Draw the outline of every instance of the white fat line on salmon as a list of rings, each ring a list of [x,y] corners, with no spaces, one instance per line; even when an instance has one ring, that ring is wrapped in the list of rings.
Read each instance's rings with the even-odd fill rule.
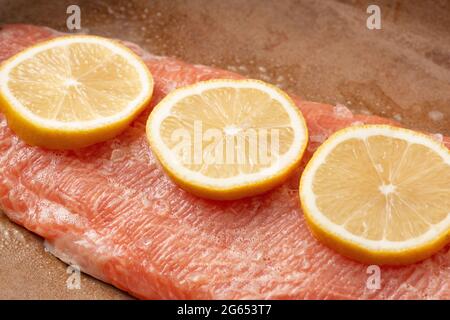
[[[76,263],[65,254],[55,249],[53,245],[46,240],[44,242],[44,250],[59,259],[63,262],[67,264],[66,272],[69,276],[66,280],[66,285],[67,289],[72,290],[76,289],[77,290],[81,289],[81,274],[82,270],[81,266]],[[95,277],[95,275],[91,275]]]
[[[210,315],[211,309],[213,307],[199,306],[189,306],[185,303],[184,306],[179,306],[177,312],[178,315],[203,315],[206,319]]]
[[[191,165],[232,164],[255,165],[270,165],[278,160],[280,147],[280,128],[243,128],[233,125],[226,126],[221,130],[217,128],[209,128],[203,131],[203,122],[197,119],[193,124],[193,137],[190,131],[184,128],[180,128],[173,131],[170,138],[173,145],[171,149],[182,163]]]

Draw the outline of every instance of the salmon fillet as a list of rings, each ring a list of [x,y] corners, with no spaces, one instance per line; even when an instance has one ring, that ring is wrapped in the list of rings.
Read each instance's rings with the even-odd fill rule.
[[[381,267],[381,285],[378,290],[367,285],[369,277],[367,266],[347,259],[324,246],[311,236],[299,207],[298,181],[301,168],[283,185],[268,193],[243,200],[224,202],[203,200],[181,190],[165,175],[148,146],[145,136],[145,121],[152,107],[174,88],[212,78],[242,78],[236,74],[200,65],[192,65],[170,58],[151,55],[132,43],[125,43],[145,60],[155,79],[154,98],[145,112],[122,134],[114,139],[81,150],[58,152],[27,146],[8,127],[4,117],[0,112],[0,207],[10,219],[45,238],[51,251],[62,260],[79,265],[83,271],[141,298],[196,299],[450,299],[450,245],[422,263],[403,267]],[[357,123],[394,123],[390,120],[372,116],[354,115],[344,107],[304,101],[293,97],[306,118],[311,138],[305,161],[323,140],[336,130]],[[51,29],[27,25],[6,25],[0,29],[0,61],[37,42],[60,35]],[[444,138],[445,145],[450,146],[450,139]]]

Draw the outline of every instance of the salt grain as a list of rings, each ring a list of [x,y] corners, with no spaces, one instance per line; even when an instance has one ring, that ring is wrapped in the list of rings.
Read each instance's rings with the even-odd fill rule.
[[[265,67],[259,66],[258,69],[260,72],[265,73],[267,72],[267,69]]]
[[[439,133],[436,133],[431,135],[433,139],[440,143],[444,142],[443,141],[443,134]]]
[[[399,114],[395,114],[393,117],[393,119],[399,122],[403,121],[402,120],[402,116]]]
[[[325,135],[320,134],[318,135],[314,135],[310,136],[310,141],[313,142],[323,143],[326,140],[327,136]]]
[[[443,120],[444,116],[444,114],[443,113],[439,111],[433,110],[428,113],[428,117],[432,120],[437,122]]]
[[[121,160],[125,156],[125,152],[123,150],[119,149],[116,149],[112,151],[110,158],[110,160],[114,162],[117,161]]]
[[[353,115],[351,111],[344,105],[338,103],[338,104],[335,105],[333,110],[335,115],[339,118],[351,118]]]

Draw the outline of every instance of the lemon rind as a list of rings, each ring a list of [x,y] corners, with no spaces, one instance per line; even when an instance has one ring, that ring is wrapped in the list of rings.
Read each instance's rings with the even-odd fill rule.
[[[22,51],[6,60],[0,66],[0,110],[5,113],[10,128],[29,144],[54,149],[76,149],[109,139],[121,133],[148,104],[153,94],[154,80],[149,70],[141,58],[130,49],[116,41],[92,35],[64,36],[45,41]],[[138,73],[142,84],[142,89],[138,96],[133,100],[122,110],[112,116],[85,121],[76,121],[66,122],[50,119],[45,119],[34,114],[24,106],[13,96],[8,87],[9,72],[17,65],[36,54],[45,50],[79,42],[102,45],[112,50],[114,54],[118,54],[125,58],[134,66]]]
[[[278,88],[259,80],[252,80],[216,79],[204,81],[178,89],[166,96],[152,111],[147,122],[147,136],[152,149],[170,177],[182,188],[198,196],[211,199],[224,200],[231,200],[258,194],[268,191],[286,180],[293,170],[298,167],[306,148],[308,141],[308,131],[305,120],[301,112],[290,97]],[[271,94],[271,96],[284,101],[283,105],[290,105],[290,119],[296,118],[298,122],[294,130],[299,142],[295,149],[289,153],[290,159],[276,168],[269,173],[243,174],[238,177],[222,178],[212,178],[185,168],[177,163],[171,155],[171,151],[165,146],[160,137],[158,124],[171,112],[169,106],[173,106],[176,101],[192,94],[198,94],[205,90],[218,87],[255,88],[264,88],[264,92]]]
[[[46,128],[63,129],[64,131],[97,128],[118,121],[131,113],[147,99],[148,95],[151,95],[153,90],[153,79],[151,74],[144,62],[130,49],[116,41],[97,36],[87,35],[79,36],[65,36],[42,42],[36,45],[22,51],[2,63],[0,70],[0,91],[3,96],[3,100],[9,103],[17,111],[31,122]],[[44,118],[37,116],[19,102],[10,91],[8,87],[9,72],[22,62],[33,57],[34,55],[49,49],[60,47],[74,43],[90,43],[103,46],[109,49],[115,54],[119,55],[126,59],[134,66],[140,77],[141,83],[149,83],[149,86],[143,85],[140,94],[133,100],[129,103],[127,107],[112,116],[86,121],[73,121],[67,122]]]
[[[320,146],[307,165],[300,180],[299,193],[304,216],[314,236],[331,248],[346,256],[365,263],[370,263],[394,265],[402,265],[416,262],[431,256],[450,242],[450,212],[447,218],[419,237],[400,242],[389,241],[385,240],[379,241],[366,239],[352,234],[344,228],[335,224],[322,214],[315,204],[315,198],[311,189],[313,177],[316,171],[325,160],[327,155],[341,142],[350,138],[358,138],[363,139],[375,135],[384,135],[390,137],[405,138],[410,143],[418,143],[427,146],[440,155],[445,162],[450,165],[450,151],[443,145],[424,134],[411,130],[385,125],[364,125],[345,128],[331,135],[325,143]],[[413,141],[407,139],[414,136]]]

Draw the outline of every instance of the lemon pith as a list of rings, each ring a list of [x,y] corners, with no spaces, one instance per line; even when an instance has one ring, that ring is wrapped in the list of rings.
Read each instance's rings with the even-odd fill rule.
[[[113,137],[123,131],[132,120],[140,113],[150,100],[153,89],[153,79],[143,61],[129,49],[115,41],[100,37],[83,35],[61,37],[40,43],[21,52],[3,62],[0,68],[0,101],[2,110],[7,118],[9,127],[29,144],[55,149],[74,149],[90,145]]]
[[[367,263],[398,265],[417,262],[432,255],[448,243],[450,238],[450,154],[447,148],[426,135],[405,129],[381,125],[368,125],[343,129],[330,137],[316,152],[302,174],[299,188],[301,203],[306,220],[313,234],[325,244],[346,256]]]
[[[163,99],[153,110],[147,122],[147,136],[152,149],[167,173],[176,183],[186,190],[199,196],[212,199],[231,200],[262,193],[283,182],[298,165],[301,159],[307,143],[307,128],[302,115],[291,99],[278,88],[256,80],[209,80],[175,90]],[[227,159],[226,141],[236,141],[245,135],[246,149],[233,149],[233,161],[242,155],[243,163],[215,161],[208,164],[204,162],[183,161],[174,153],[173,133],[180,129],[185,130],[190,133],[194,132],[198,121],[202,122],[200,132],[208,135],[209,130],[215,130],[223,134],[222,140],[214,145],[215,151],[223,148],[223,160]],[[258,139],[264,136],[273,161],[265,163],[252,160],[250,139],[247,135],[253,129],[262,135],[254,135]],[[270,130],[275,128],[279,134],[279,153],[271,149],[275,135],[269,137]],[[206,149],[208,145],[205,141],[199,143]],[[210,151],[208,155],[218,154]],[[206,159],[203,153],[201,159]]]

